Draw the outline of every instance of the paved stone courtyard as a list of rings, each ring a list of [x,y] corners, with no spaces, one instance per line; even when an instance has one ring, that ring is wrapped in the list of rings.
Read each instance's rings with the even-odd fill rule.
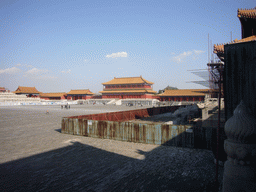
[[[117,111],[138,109],[138,107],[92,105],[72,105],[70,110],[60,108],[60,106],[22,106],[0,107],[0,173],[1,177],[0,182],[0,187],[1,191],[213,191],[215,172],[215,164],[213,164],[213,156],[211,151],[207,150],[182,148],[157,145],[124,142],[104,139],[104,140],[93,138],[70,135],[60,133],[61,123],[61,118],[67,116],[109,112]],[[221,181],[223,169],[221,166],[220,171],[220,179]],[[50,114],[45,114],[47,109]]]

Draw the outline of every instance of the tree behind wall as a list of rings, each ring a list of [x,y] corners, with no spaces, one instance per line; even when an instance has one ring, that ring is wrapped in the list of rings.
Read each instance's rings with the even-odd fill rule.
[[[164,92],[166,90],[178,90],[178,88],[177,87],[173,87],[168,85],[167,87],[163,89],[158,91],[158,94],[160,94]]]
[[[168,85],[164,90],[178,90],[178,88],[177,87],[173,87]]]

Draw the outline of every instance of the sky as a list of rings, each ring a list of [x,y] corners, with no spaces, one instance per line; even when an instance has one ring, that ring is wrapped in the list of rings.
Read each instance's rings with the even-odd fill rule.
[[[152,88],[156,91],[163,89],[169,85],[181,89],[196,88],[207,88],[201,85],[190,82],[204,80],[190,72],[196,69],[207,69],[208,55],[208,33],[211,44],[227,43],[235,39],[241,39],[241,28],[237,13],[238,8],[253,9],[256,5],[254,0],[224,0],[218,1],[206,0],[135,0],[43,0],[0,0],[0,87],[5,87],[14,92],[20,86],[36,87],[40,92],[68,92],[72,89],[89,89],[96,94],[103,89],[102,83],[109,81],[116,77],[136,77],[141,76],[145,79],[155,83]]]

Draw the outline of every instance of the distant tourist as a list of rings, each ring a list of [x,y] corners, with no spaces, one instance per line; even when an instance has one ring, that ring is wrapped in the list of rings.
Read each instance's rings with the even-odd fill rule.
[[[49,111],[47,109],[46,114],[49,114]]]

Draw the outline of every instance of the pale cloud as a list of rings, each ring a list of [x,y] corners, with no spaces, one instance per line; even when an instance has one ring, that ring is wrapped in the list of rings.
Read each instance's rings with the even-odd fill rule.
[[[172,59],[174,62],[179,63],[183,62],[187,57],[192,56],[193,56],[193,59],[196,59],[195,55],[199,55],[205,52],[206,51],[198,50],[192,50],[194,51],[190,51],[184,52],[176,56],[172,57]]]
[[[37,79],[44,80],[54,79],[57,79],[57,77],[53,76],[43,75],[42,76],[38,76],[34,77]]]
[[[33,66],[32,65],[22,64],[19,63],[14,66],[24,66],[28,68],[33,68]]]
[[[192,51],[187,51],[189,52],[183,52],[182,54],[175,56],[171,59],[174,59],[172,60],[178,63],[182,62],[185,58],[191,55],[192,55]]]
[[[22,70],[18,68],[14,67],[11,68],[1,69],[0,70],[0,74],[5,74],[3,73],[10,74],[15,74],[21,72]]]
[[[70,68],[68,71],[61,71],[61,73],[70,73],[71,72]]]
[[[115,53],[112,53],[112,54],[105,56],[108,58],[112,57],[111,58],[123,57],[127,57],[127,53],[125,52],[119,52]]]
[[[38,75],[43,73],[48,72],[48,70],[44,70],[36,68],[32,68],[34,69],[31,69],[25,72],[26,75]]]
[[[23,77],[24,77],[32,79],[38,79],[43,80],[52,79],[56,79],[57,77],[49,75],[49,70],[34,68],[33,68],[29,70],[24,73]]]
[[[25,66],[29,68],[34,68],[32,67],[34,66],[30,65],[25,64]]]
[[[204,53],[206,51],[198,50],[194,50],[194,53],[198,55]]]
[[[54,76],[44,75],[35,75],[25,76],[25,75],[23,76],[29,79],[36,80],[47,80],[56,79],[58,78]]]

